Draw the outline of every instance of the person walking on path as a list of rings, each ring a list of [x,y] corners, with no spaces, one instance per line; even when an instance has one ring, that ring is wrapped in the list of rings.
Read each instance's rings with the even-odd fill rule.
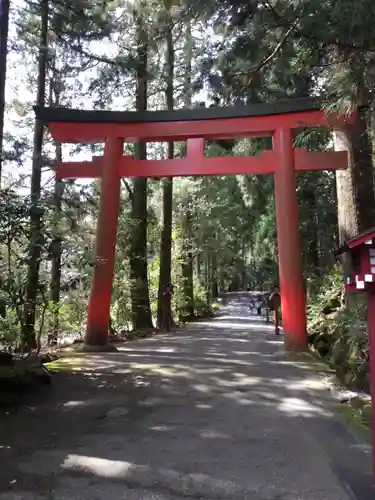
[[[275,335],[279,335],[280,333],[279,327],[280,317],[279,312],[281,300],[280,291],[279,287],[276,283],[273,287],[273,288],[272,292],[269,298],[269,306],[268,306],[270,311],[274,311],[274,319],[275,331]]]
[[[256,310],[258,316],[261,316],[262,312],[262,301],[260,296],[258,295],[256,298],[255,302],[255,306]]]

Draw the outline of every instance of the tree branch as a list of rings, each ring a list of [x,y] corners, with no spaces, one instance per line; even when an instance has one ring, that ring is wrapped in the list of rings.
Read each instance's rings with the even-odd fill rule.
[[[249,86],[251,82],[251,75],[258,72],[262,70],[277,56],[280,51],[284,46],[289,37],[293,31],[299,19],[296,19],[291,27],[288,29],[274,49],[271,54],[270,54],[257,65],[250,69],[245,72],[236,73],[233,77],[246,75],[250,74],[249,82],[243,87]]]
[[[336,46],[341,49],[356,51],[375,52],[375,47],[373,44],[364,42],[360,45],[356,45],[351,43],[338,41],[335,37],[330,39],[329,37],[324,39],[317,37],[303,29],[295,29],[295,34],[301,38],[313,41],[327,45]],[[296,25],[297,18],[293,21],[287,19],[273,6],[271,4],[269,0],[264,0],[269,10],[284,28],[290,27],[291,24]],[[325,32],[330,33],[329,28]]]
[[[129,183],[125,180],[127,179],[122,178],[122,181],[129,195],[130,200],[133,201],[134,197],[133,191],[131,189]]]
[[[296,19],[292,26],[289,28],[280,41],[277,45],[273,52],[262,61],[259,64],[253,71],[257,72],[264,68],[265,66],[269,64],[283,47],[285,44],[290,34],[291,34],[295,27],[298,21],[298,19]]]
[[[118,60],[114,59],[107,58],[103,56],[99,56],[95,54],[93,54],[87,51],[80,46],[69,42],[64,39],[61,35],[57,35],[57,38],[64,44],[68,47],[75,52],[92,60],[97,62],[102,63],[108,64],[117,67],[121,67],[122,65]]]

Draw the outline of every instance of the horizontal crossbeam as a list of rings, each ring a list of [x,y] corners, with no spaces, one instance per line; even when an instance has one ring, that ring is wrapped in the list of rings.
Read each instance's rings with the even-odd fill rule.
[[[149,160],[137,160],[130,156],[122,156],[119,161],[118,168],[120,177],[170,177],[216,175],[259,174],[274,174],[277,163],[277,157],[275,151],[263,151],[259,156],[239,157],[204,157],[197,154],[181,159]],[[348,164],[347,153],[343,151],[333,152],[309,152],[304,149],[294,149],[296,171],[317,171],[346,169]],[[94,157],[92,161],[82,162],[64,162],[56,165],[56,176],[60,179],[97,178],[101,177],[103,157]]]

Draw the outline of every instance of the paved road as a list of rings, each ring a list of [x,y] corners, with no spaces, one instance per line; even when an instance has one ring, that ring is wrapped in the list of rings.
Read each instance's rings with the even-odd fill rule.
[[[373,500],[375,496],[371,486],[369,450],[333,415],[333,403],[322,382],[322,378],[303,361],[291,362],[281,351],[281,339],[273,336],[271,328],[255,317],[250,317],[245,294],[228,295],[219,318],[195,324],[171,334],[126,344],[120,353],[88,356],[75,362],[84,369],[68,374],[57,374],[47,397],[42,392],[36,402],[34,396],[20,412],[0,417],[0,500],[181,500],[185,499],[222,500]]]

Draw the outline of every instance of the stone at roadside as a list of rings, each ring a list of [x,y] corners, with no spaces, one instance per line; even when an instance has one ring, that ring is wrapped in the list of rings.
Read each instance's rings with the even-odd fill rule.
[[[7,352],[0,352],[0,366],[12,366],[14,363],[12,354],[11,354]]]
[[[4,364],[5,357],[1,355],[2,365],[0,361],[0,391],[21,391],[41,383],[46,384],[50,383],[51,379],[51,376],[48,370],[44,367],[42,358],[36,355],[31,355],[21,359],[14,359],[10,354],[11,358],[7,357],[7,364]]]
[[[25,358],[18,363],[18,369],[21,375],[23,373],[36,381],[44,383],[50,383],[51,379],[50,373],[45,367],[42,360],[39,356],[35,355],[36,356],[32,355]]]
[[[40,355],[41,359],[41,360],[43,364],[48,363],[55,361],[59,359],[59,356],[56,354],[47,352]]]

